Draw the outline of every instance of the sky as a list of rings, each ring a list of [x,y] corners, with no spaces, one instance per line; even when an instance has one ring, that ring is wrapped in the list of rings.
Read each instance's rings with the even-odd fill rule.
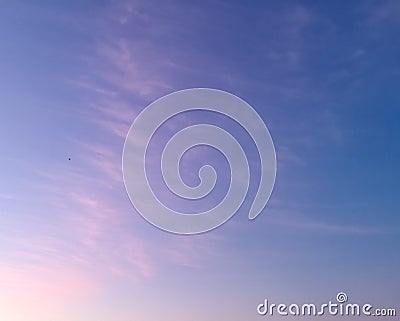
[[[255,1],[250,4],[243,1],[43,1],[36,3],[17,0],[12,2],[0,1],[0,314],[3,321],[129,321],[178,321],[263,320],[255,308],[266,299],[276,303],[319,303],[334,300],[338,292],[344,291],[353,303],[370,303],[379,308],[396,308],[400,314],[400,228],[400,168],[400,99],[399,95],[400,61],[400,3],[396,1]],[[139,113],[156,99],[178,90],[198,87],[215,88],[229,92],[245,100],[257,111],[268,127],[276,148],[277,176],[273,193],[264,211],[252,222],[247,217],[258,179],[252,179],[248,197],[233,218],[217,229],[197,235],[177,235],[160,230],[143,219],[131,204],[124,187],[121,164],[124,141],[130,126]],[[178,201],[169,194],[162,182],[157,161],[163,145],[177,128],[196,123],[219,124],[232,131],[249,156],[253,178],[260,174],[254,145],[240,128],[209,113],[190,112],[164,126],[155,137],[147,166],[154,189],[167,205],[197,212],[216,205],[227,188],[229,167],[220,153],[202,146],[187,153],[182,161],[182,174],[189,185],[197,185],[199,166],[212,163],[220,174],[215,194],[197,204]]]

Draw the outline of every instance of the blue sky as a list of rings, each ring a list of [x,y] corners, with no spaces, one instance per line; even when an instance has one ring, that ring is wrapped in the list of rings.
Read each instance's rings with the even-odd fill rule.
[[[47,0],[36,6],[27,0],[0,4],[0,149],[0,314],[10,321],[61,320],[75,321],[130,320],[257,320],[256,306],[266,298],[284,302],[326,302],[344,290],[354,302],[370,302],[377,306],[399,308],[399,214],[400,100],[399,96],[400,48],[397,40],[400,29],[400,5],[398,1],[271,2],[215,1],[188,2],[180,1],[74,1],[56,4]],[[163,232],[143,220],[130,203],[123,185],[121,167],[122,148],[129,126],[140,111],[157,98],[174,91],[194,87],[210,87],[228,91],[244,99],[257,110],[269,128],[276,147],[278,171],[274,192],[264,212],[254,221],[248,221],[246,210],[251,198],[228,223],[211,232],[187,237]],[[199,150],[199,162],[211,160],[223,170],[224,163],[215,153]],[[191,114],[181,122],[203,121],[215,122],[212,116]],[[185,169],[196,171],[197,165],[188,162]]]

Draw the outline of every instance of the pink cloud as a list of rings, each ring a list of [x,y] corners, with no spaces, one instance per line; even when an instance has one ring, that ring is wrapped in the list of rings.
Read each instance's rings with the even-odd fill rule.
[[[55,258],[64,254],[69,260],[62,260],[62,266],[76,265],[85,267],[96,266],[99,273],[99,278],[122,277],[134,282],[154,275],[154,263],[147,244],[139,237],[134,234],[136,228],[131,221],[131,204],[125,196],[123,188],[120,165],[120,160],[112,150],[101,144],[89,144],[80,142],[76,144],[83,150],[79,168],[62,168],[50,170],[44,176],[40,187],[44,193],[51,196],[51,211],[55,213],[46,224],[53,225],[55,229],[49,230],[49,237],[40,239],[30,238],[30,242],[40,243],[43,250],[34,250],[40,254],[37,262],[41,262],[40,255],[48,256]],[[26,250],[16,261],[26,260]],[[132,224],[132,230],[121,228],[127,224]],[[90,174],[83,169],[90,168]]]
[[[130,125],[123,123],[119,121],[113,120],[99,119],[95,119],[94,122],[98,124],[106,130],[120,138],[125,138],[128,132]]]
[[[122,39],[118,40],[112,40],[99,44],[97,48],[97,54],[95,64],[103,67],[101,68],[96,68],[96,75],[101,79],[116,89],[136,94],[143,97],[153,97],[155,93],[161,90],[170,90],[171,88],[168,81],[160,78],[159,73],[152,73],[149,68],[158,68],[148,63],[146,52],[140,52],[135,48],[135,44]]]

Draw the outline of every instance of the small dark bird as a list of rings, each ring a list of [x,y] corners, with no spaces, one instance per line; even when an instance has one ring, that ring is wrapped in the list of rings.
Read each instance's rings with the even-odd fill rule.
[[[72,158],[68,158],[69,162],[71,159]]]

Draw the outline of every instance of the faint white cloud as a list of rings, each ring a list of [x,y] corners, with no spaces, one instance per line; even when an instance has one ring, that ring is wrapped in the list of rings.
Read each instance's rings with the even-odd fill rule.
[[[0,193],[0,199],[7,200],[15,200],[18,198],[15,196],[10,194]]]
[[[346,234],[373,235],[386,233],[390,231],[379,228],[369,226],[361,225],[352,225],[340,224],[333,222],[326,222],[322,220],[314,219],[298,213],[286,213],[283,211],[277,211],[267,218],[269,224],[281,225],[287,227],[296,229],[296,231],[309,231],[317,233]]]
[[[353,54],[353,58],[354,56],[355,58],[364,56],[366,53],[364,49],[360,48],[359,48],[355,50]]]
[[[375,6],[374,4],[371,8],[371,16],[370,18],[372,22],[377,22],[381,23],[381,22],[385,23],[389,22],[396,23],[400,23],[400,2],[396,0],[387,0],[389,1],[385,1],[377,2]]]
[[[189,237],[185,236],[173,236],[166,246],[163,250],[163,254],[168,260],[177,265],[184,266],[190,268],[201,268],[205,266],[210,259],[214,259],[217,257],[220,250],[218,245],[223,240],[221,236],[217,236],[209,234],[204,234],[202,235],[197,235]]]
[[[108,96],[115,96],[116,94],[116,92],[111,90],[108,90],[104,88],[82,81],[67,81],[70,83],[84,89],[87,89],[96,93],[101,94]]]
[[[306,163],[303,157],[300,156],[296,150],[292,150],[287,146],[282,145],[284,144],[280,144],[280,145],[276,147],[277,158],[280,170],[284,167],[293,167],[304,166]]]
[[[94,63],[91,73],[97,81],[99,79],[109,86],[112,91],[124,92],[127,94],[135,94],[144,97],[154,97],[155,93],[160,91],[171,90],[171,86],[166,78],[164,78],[162,73],[155,71],[161,67],[160,63],[157,59],[151,60],[148,59],[149,49],[143,51],[146,47],[140,48],[139,44],[123,38],[117,40],[111,39],[106,42],[101,43],[94,49],[95,55],[91,58]]]

